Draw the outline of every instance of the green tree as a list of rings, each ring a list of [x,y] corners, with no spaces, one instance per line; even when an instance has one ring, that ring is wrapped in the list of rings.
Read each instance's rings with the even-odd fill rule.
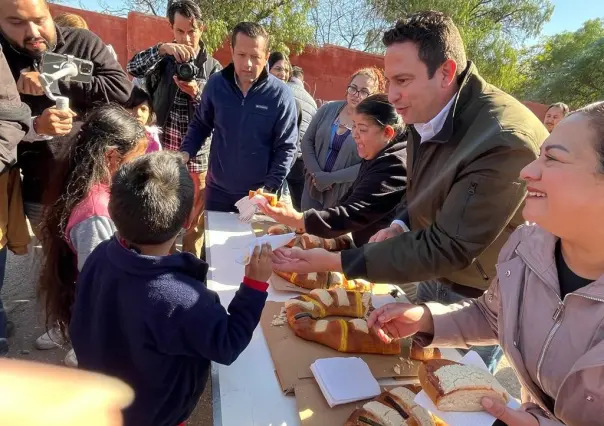
[[[196,0],[201,8],[206,28],[202,36],[207,49],[211,52],[220,47],[229,34],[230,30],[240,21],[251,21],[261,23],[269,33],[271,37],[271,48],[289,53],[300,53],[307,44],[311,44],[314,40],[314,28],[308,23],[308,16],[313,0],[263,0],[259,2],[255,0]],[[166,16],[166,11],[169,0],[125,0],[119,8],[111,7],[103,0],[99,0],[102,8],[109,13],[123,16],[132,10],[159,16]]]
[[[577,108],[592,102],[604,99],[604,19],[593,19],[585,22],[581,28],[574,32],[565,32],[545,38],[541,44],[535,48],[536,52],[524,63],[524,71],[526,77],[520,91],[523,98],[544,103],[565,102],[573,108]]]
[[[545,23],[549,21],[553,12],[553,6],[549,0],[410,0],[406,1],[394,0],[370,0],[376,7],[384,21],[391,25],[407,14],[424,10],[437,10],[450,15],[458,27],[464,41],[469,59],[475,62],[482,75],[491,83],[513,94],[523,81],[523,75],[517,71],[524,53],[520,47],[525,40],[539,35]],[[380,45],[375,45],[374,50],[382,49]]]

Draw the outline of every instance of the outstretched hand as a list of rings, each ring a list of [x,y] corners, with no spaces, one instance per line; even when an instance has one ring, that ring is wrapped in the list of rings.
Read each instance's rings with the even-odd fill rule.
[[[257,204],[260,210],[266,215],[278,222],[297,229],[304,228],[304,223],[303,214],[295,210],[292,205],[282,202],[278,202],[277,206],[272,206],[267,202]]]
[[[423,306],[419,306],[408,303],[390,303],[375,310],[371,313],[368,319],[368,326],[374,329],[379,338],[386,343],[411,336],[419,332],[433,333],[433,328],[431,315],[428,309]]]
[[[281,248],[273,252],[273,267],[276,271],[302,273],[323,272],[342,272],[340,257],[339,253],[333,253],[319,248],[307,250],[303,250],[297,247],[290,248]]]

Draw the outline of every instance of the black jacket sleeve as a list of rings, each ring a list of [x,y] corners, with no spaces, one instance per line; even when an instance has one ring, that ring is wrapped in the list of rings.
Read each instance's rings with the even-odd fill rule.
[[[21,102],[17,88],[11,72],[1,47],[0,48],[0,173],[2,173],[8,168],[16,162],[16,147],[28,130],[31,113],[29,107],[25,104]]]
[[[333,238],[343,234],[364,229],[383,218],[394,210],[404,195],[406,184],[406,170],[403,159],[396,155],[389,154],[378,160],[373,160],[361,167],[361,172],[349,192],[340,205],[323,211],[309,210],[304,213],[305,227],[308,233],[327,238]]]

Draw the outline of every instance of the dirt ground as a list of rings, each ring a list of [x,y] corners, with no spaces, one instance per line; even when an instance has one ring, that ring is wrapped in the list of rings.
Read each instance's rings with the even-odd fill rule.
[[[2,293],[2,299],[7,310],[9,317],[16,325],[15,335],[10,339],[10,346],[9,357],[61,365],[68,348],[60,348],[44,351],[40,351],[34,348],[33,343],[45,330],[40,308],[35,300],[35,285],[39,272],[38,249],[34,249],[34,254],[16,257],[9,253],[5,281]],[[187,422],[187,426],[204,426],[212,424],[211,392],[211,384],[208,383],[205,391],[191,419]],[[514,397],[520,398],[520,388],[517,380],[512,370],[505,359],[501,363],[496,376]]]

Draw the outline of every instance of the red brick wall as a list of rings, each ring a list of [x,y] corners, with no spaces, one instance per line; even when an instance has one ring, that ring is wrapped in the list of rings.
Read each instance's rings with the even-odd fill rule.
[[[134,12],[130,12],[126,18],[97,13],[53,4],[50,11],[55,15],[66,12],[79,14],[86,20],[91,31],[99,35],[107,44],[111,44],[116,51],[120,64],[125,68],[127,61],[137,52],[162,41],[169,41],[172,37],[172,32],[167,19]],[[361,68],[371,66],[383,68],[383,56],[375,55],[331,45],[318,48],[309,48],[300,55],[291,57],[292,64],[303,67],[308,91],[317,99],[328,100],[342,99],[351,74]],[[230,63],[230,55],[228,43],[219,48],[213,55],[224,65]],[[532,102],[524,102],[540,119],[543,119],[547,106]]]

